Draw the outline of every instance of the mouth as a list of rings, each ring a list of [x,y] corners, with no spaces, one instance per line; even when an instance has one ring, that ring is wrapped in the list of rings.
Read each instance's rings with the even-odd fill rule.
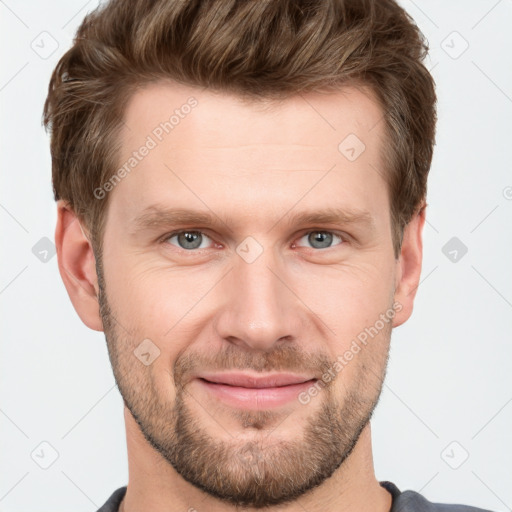
[[[259,377],[237,374],[225,374],[221,375],[199,377],[195,379],[204,391],[213,397],[233,407],[248,409],[266,409],[279,407],[298,399],[300,394],[315,384],[318,379],[293,375],[277,375],[265,377]]]
[[[301,384],[316,379],[312,376],[307,376],[295,374],[277,374],[261,375],[245,373],[219,373],[215,374],[201,374],[199,378],[208,382],[216,384],[223,384],[237,387],[261,389],[266,388],[282,387],[292,385]]]

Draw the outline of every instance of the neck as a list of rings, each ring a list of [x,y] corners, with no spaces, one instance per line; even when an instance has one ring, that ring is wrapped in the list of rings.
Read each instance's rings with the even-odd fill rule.
[[[129,411],[125,408],[125,416],[128,456],[129,480],[126,493],[120,507],[120,512],[131,512],[147,510],[154,512],[168,512],[172,503],[172,510],[207,510],[211,512],[236,512],[238,507],[224,503],[200,490],[182,478],[168,462],[147,442]],[[363,430],[351,454],[330,478],[295,501],[282,505],[267,508],[267,512],[302,512],[306,510],[312,512],[390,512],[392,499],[388,491],[381,487],[374,474],[370,425],[368,424]],[[253,508],[243,508],[248,512],[253,512]]]

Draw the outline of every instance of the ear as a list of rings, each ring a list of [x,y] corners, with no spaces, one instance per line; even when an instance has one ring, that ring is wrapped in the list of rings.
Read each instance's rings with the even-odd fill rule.
[[[68,204],[60,199],[57,203],[57,222],[55,234],[55,240],[59,271],[72,303],[80,318],[89,328],[99,331],[103,331],[103,323],[99,312],[98,289],[95,258],[92,247],[88,239],[84,234],[78,219]]]
[[[421,273],[423,249],[422,238],[422,234],[425,221],[426,209],[426,203],[413,217],[404,229],[404,233],[400,255],[396,263],[396,269],[395,292],[394,300],[401,304],[401,308],[396,308],[396,313],[392,324],[395,328],[408,320],[412,313],[414,300],[419,283]]]

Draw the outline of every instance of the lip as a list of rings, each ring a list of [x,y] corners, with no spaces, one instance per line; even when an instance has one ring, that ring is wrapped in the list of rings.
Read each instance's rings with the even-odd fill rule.
[[[210,395],[236,408],[261,410],[279,407],[298,399],[299,394],[312,386],[317,379],[297,375],[279,374],[262,377],[257,377],[244,374],[213,374],[211,375],[203,375],[195,379],[200,387]]]
[[[247,388],[271,388],[303,383],[315,378],[312,376],[305,376],[297,374],[283,373],[267,375],[263,376],[255,374],[226,372],[227,373],[207,373],[199,375],[198,377],[211,382],[215,383]]]

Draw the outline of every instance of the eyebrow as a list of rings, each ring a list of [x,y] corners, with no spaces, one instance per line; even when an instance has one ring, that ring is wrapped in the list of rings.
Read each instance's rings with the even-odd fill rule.
[[[211,211],[201,211],[182,208],[176,208],[162,207],[158,205],[151,205],[144,209],[133,221],[133,234],[139,231],[154,229],[166,226],[179,225],[192,225],[196,226],[203,225],[218,227],[222,225],[230,230],[229,224]],[[375,220],[369,211],[352,208],[324,208],[319,210],[305,211],[291,215],[287,213],[275,222],[272,228],[282,221],[289,227],[296,225],[311,224],[333,224],[365,227],[369,231],[375,231]]]

